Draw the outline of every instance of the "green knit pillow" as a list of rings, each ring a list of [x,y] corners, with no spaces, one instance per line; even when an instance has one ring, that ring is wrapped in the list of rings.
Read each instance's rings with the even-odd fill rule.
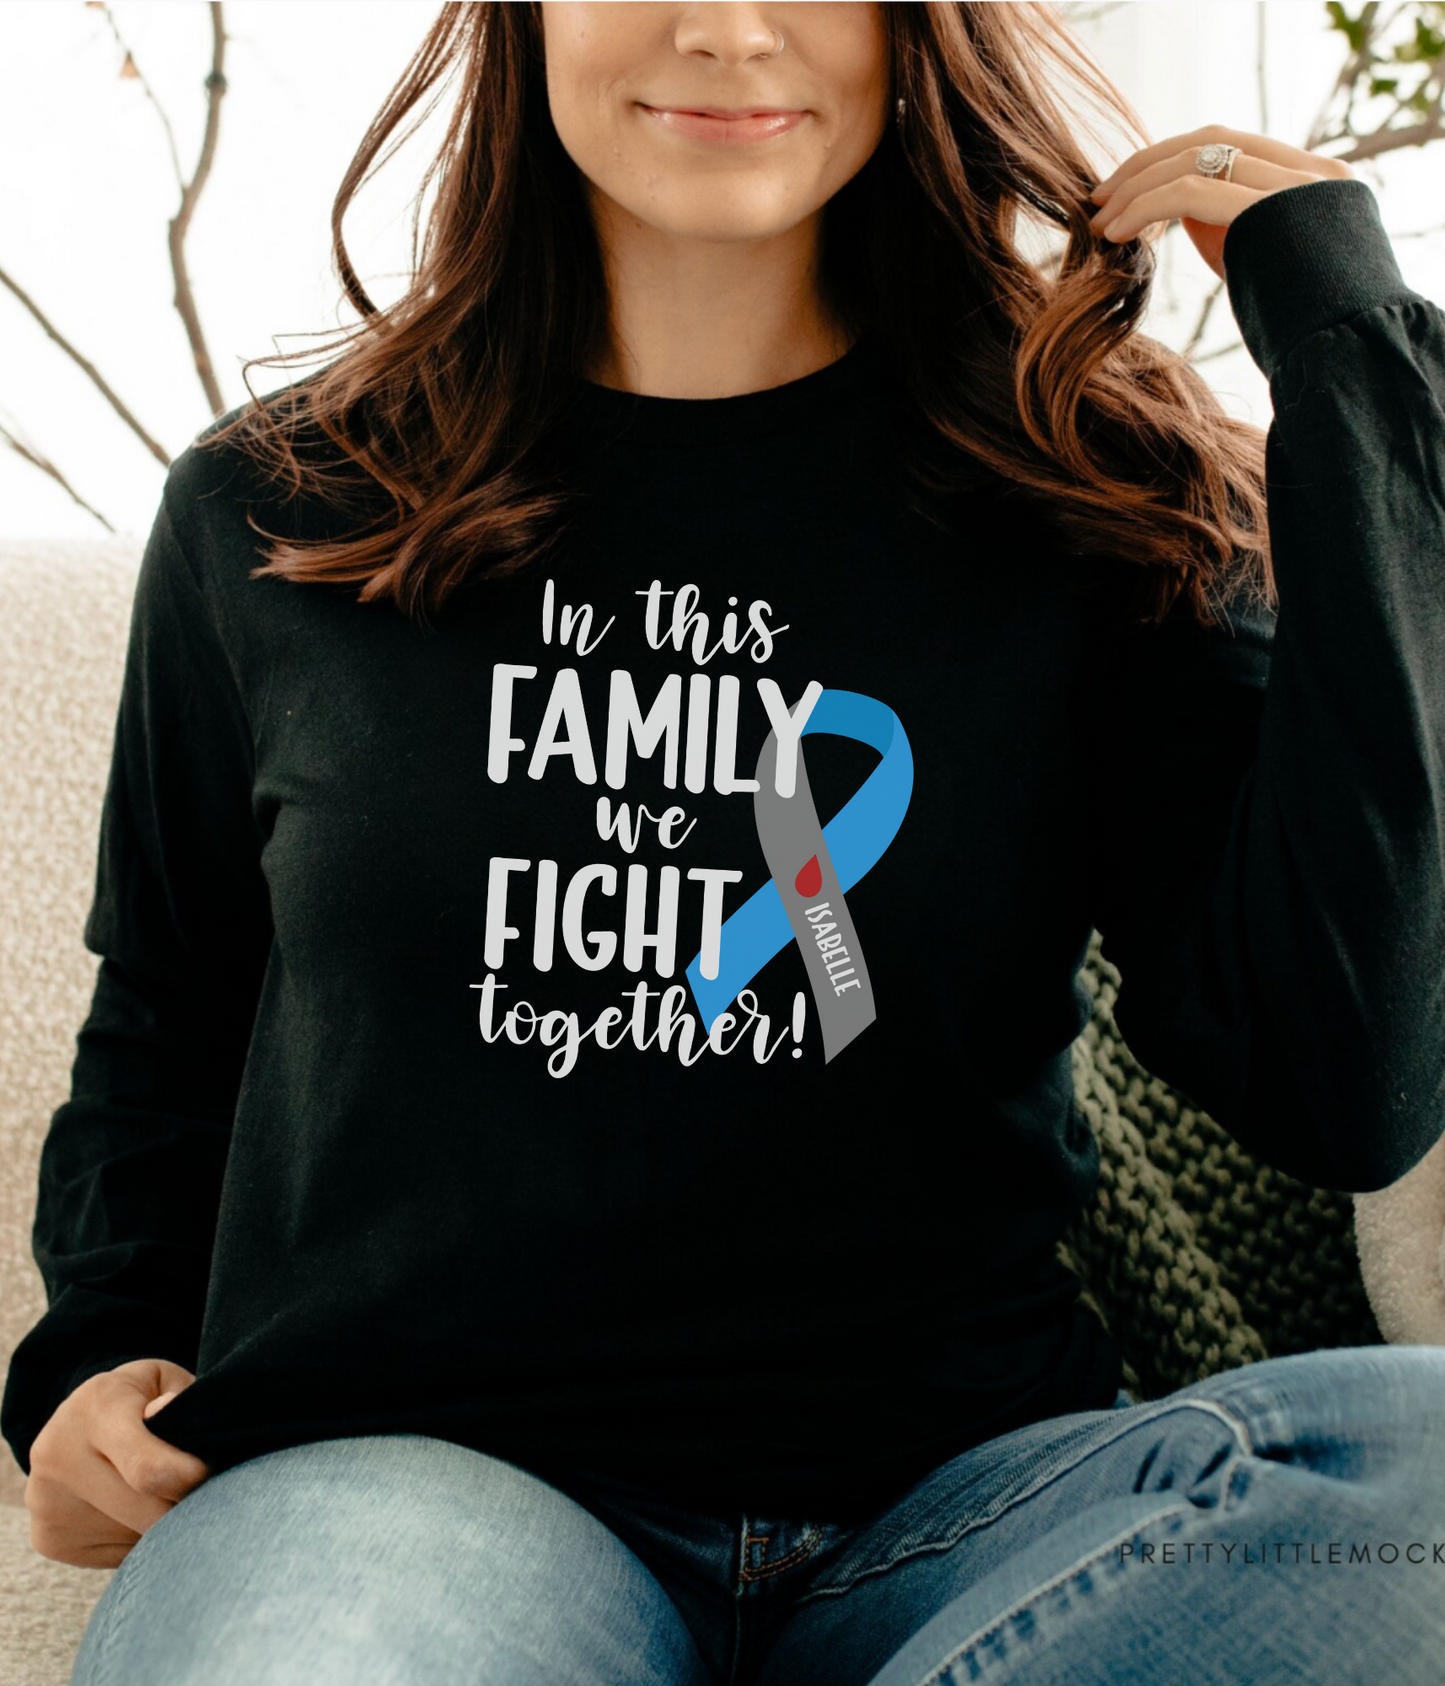
[[[1094,1014],[1072,1048],[1074,1084],[1079,1105],[1101,1144],[1101,1172],[1097,1195],[1059,1242],[1058,1255],[1084,1284],[1083,1294],[1118,1340],[1124,1357],[1124,1384],[1137,1399],[1154,1399],[1194,1381],[1259,1359],[1327,1347],[1379,1344],[1382,1339],[1364,1292],[1355,1244],[1353,1202],[1347,1194],[1315,1189],[1250,1156],[1220,1125],[1134,1061],[1112,1018],[1120,974],[1102,954],[1097,931],[1080,975],[1094,1000]]]

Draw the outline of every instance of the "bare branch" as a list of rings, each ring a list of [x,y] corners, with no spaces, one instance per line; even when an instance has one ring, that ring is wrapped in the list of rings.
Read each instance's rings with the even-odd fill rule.
[[[1358,138],[1350,151],[1332,155],[1347,163],[1355,163],[1374,159],[1391,152],[1425,145],[1445,137],[1445,120],[1437,107],[1426,120],[1397,129],[1384,129],[1374,134]]]
[[[0,421],[0,441],[7,445],[23,459],[55,481],[77,504],[111,533],[117,531],[106,517],[85,500],[68,480],[58,466],[36,449],[16,437],[4,423]]]
[[[1076,0],[1063,0],[1056,8],[1071,27],[1089,24],[1121,8],[1129,0],[1101,0],[1098,4],[1080,3]]]
[[[1224,281],[1219,280],[1211,290],[1202,308],[1195,326],[1183,350],[1183,357],[1197,362],[1204,359],[1194,357],[1196,348],[1202,339],[1209,320],[1216,304],[1226,290]]]
[[[26,293],[4,268],[0,266],[0,284],[7,288],[30,313],[50,339],[76,364],[140,441],[163,466],[169,466],[170,458],[163,446],[148,432],[98,370],[50,320],[35,301]]]
[[[165,111],[119,28],[110,5],[103,2],[100,6],[116,43],[124,55],[124,63],[130,67],[129,73],[136,79],[155,110],[163,128],[178,188],[184,193],[185,184],[173,128]]]
[[[1267,45],[1267,11],[1266,0],[1256,0],[1256,50],[1255,59],[1258,117],[1259,132],[1267,134],[1269,130],[1269,117],[1267,71],[1268,52]]]
[[[1244,342],[1239,338],[1225,345],[1193,357],[1192,361],[1195,366],[1230,354],[1241,349],[1245,349]]]
[[[175,286],[174,304],[181,317],[191,348],[196,370],[213,415],[220,415],[226,407],[214,370],[194,296],[185,253],[185,242],[196,207],[213,165],[218,138],[221,101],[226,90],[224,63],[227,38],[221,0],[212,0],[209,8],[212,26],[212,63],[205,82],[207,97],[207,118],[199,157],[190,181],[183,186],[180,208],[169,226],[169,246]]]

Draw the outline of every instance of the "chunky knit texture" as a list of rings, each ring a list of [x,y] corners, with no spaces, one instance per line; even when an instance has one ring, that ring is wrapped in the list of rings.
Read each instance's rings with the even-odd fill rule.
[[[1379,1344],[1382,1338],[1363,1285],[1355,1243],[1353,1202],[1348,1194],[1313,1188],[1254,1158],[1189,1097],[1147,1072],[1132,1056],[1112,1018],[1120,972],[1101,954],[1097,932],[1080,976],[1094,999],[1093,1017],[1072,1048],[1077,1099],[1102,1147],[1098,1194],[1060,1243],[1058,1254],[1084,1283],[1084,1293],[1121,1345],[1125,1385],[1136,1398],[1153,1399],[1214,1373],[1268,1357],[1326,1347]]]

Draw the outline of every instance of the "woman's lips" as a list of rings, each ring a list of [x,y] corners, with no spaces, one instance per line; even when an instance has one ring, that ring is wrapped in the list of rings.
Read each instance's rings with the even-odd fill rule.
[[[745,114],[716,113],[698,109],[660,108],[642,105],[641,109],[668,131],[696,139],[723,144],[735,144],[755,141],[784,133],[797,126],[807,113],[801,110],[762,110]]]

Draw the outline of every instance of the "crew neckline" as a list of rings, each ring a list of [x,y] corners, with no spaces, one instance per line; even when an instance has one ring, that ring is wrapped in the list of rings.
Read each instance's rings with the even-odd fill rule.
[[[573,412],[586,425],[633,442],[673,446],[709,445],[772,434],[827,415],[860,389],[869,348],[866,331],[840,357],[802,376],[768,388],[715,398],[686,398],[634,393],[578,377]]]

